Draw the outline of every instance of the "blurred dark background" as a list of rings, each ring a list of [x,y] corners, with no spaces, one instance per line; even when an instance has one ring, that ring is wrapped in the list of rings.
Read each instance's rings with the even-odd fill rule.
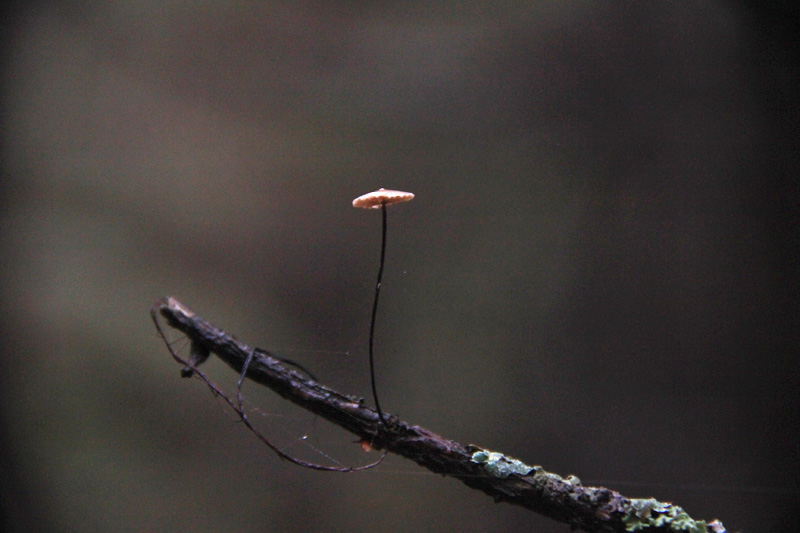
[[[350,208],[352,198],[379,187],[413,191],[417,199],[390,211],[388,256],[377,335],[379,389],[383,408],[461,442],[478,444],[631,496],[675,501],[696,518],[720,518],[731,530],[785,531],[798,506],[797,282],[798,50],[794,4],[713,1],[700,3],[446,2],[218,2],[190,8],[183,2],[30,2],[7,8],[2,30],[2,301],[2,508],[5,531],[221,531],[569,531],[567,526],[491,500],[454,480],[427,474],[413,464],[394,458],[371,472],[342,475],[306,471],[278,460],[224,412],[197,381],[183,380],[149,320],[148,309],[156,298],[170,294],[250,344],[286,349],[344,392],[370,396],[365,347],[379,242],[379,215]],[[329,449],[355,447],[345,435]]]

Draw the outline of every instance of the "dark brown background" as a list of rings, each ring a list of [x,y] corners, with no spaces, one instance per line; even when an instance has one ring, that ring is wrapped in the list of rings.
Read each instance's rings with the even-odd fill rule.
[[[398,459],[370,473],[335,475],[300,470],[272,456],[218,407],[197,382],[185,381],[156,337],[147,313],[155,298],[171,294],[244,340],[265,347],[350,352],[297,356],[340,389],[368,397],[367,326],[378,253],[380,216],[350,208],[352,198],[381,186],[413,191],[418,199],[390,211],[389,251],[378,329],[378,373],[383,408],[457,440],[474,443],[635,496],[674,501],[699,518],[721,518],[732,530],[779,531],[798,505],[797,378],[796,186],[798,139],[796,13],[729,2],[624,4],[490,2],[306,2],[212,3],[190,9],[180,2],[33,2],[9,12],[3,34],[2,328],[3,508],[5,523],[17,530],[368,531],[568,531],[567,527],[487,498]]]

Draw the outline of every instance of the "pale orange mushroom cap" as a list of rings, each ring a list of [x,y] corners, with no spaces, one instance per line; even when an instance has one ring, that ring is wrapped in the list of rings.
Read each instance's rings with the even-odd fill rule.
[[[352,205],[357,208],[374,209],[379,209],[384,204],[388,206],[395,203],[406,202],[414,199],[414,194],[409,192],[400,191],[381,188],[375,191],[363,195],[353,200]]]

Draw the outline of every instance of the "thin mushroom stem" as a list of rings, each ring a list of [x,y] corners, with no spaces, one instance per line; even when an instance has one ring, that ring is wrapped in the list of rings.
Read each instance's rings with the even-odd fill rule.
[[[381,409],[378,398],[375,379],[374,360],[374,334],[377,312],[380,291],[385,258],[387,227],[387,217],[386,202],[381,202],[382,220],[382,236],[380,261],[373,305],[371,318],[369,338],[369,358],[371,382],[371,386],[376,408],[382,423],[387,426],[386,419]]]

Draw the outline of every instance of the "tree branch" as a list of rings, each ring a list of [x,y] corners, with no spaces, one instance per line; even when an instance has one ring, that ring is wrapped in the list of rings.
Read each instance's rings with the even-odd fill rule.
[[[403,456],[436,473],[457,478],[470,487],[486,493],[496,501],[518,505],[581,530],[595,532],[652,531],[714,532],[719,533],[726,531],[721,522],[715,520],[710,523],[693,520],[680,507],[651,499],[631,499],[605,487],[585,487],[574,475],[565,479],[538,466],[529,466],[513,458],[472,445],[466,445],[446,439],[422,427],[410,424],[385,412],[386,424],[382,424],[377,412],[364,404],[363,399],[342,394],[286,367],[268,352],[251,348],[198,316],[174,298],[159,299],[151,309],[151,314],[161,336],[160,315],[172,327],[184,333],[192,342],[192,354],[188,361],[181,358],[169,347],[173,357],[184,366],[182,375],[190,377],[210,354],[215,354],[233,369],[305,409],[349,431],[373,447]],[[278,452],[281,456],[303,466],[315,467]],[[274,451],[278,451],[262,438]],[[225,398],[235,408],[236,404]]]

